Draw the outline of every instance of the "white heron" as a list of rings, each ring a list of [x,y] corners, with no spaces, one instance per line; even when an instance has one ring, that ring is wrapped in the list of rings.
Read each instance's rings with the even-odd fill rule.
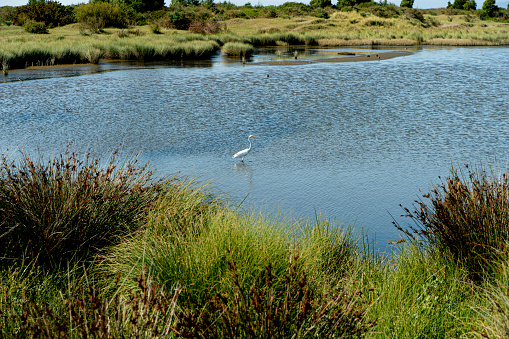
[[[250,138],[253,137],[258,137],[250,134],[248,138],[249,144],[249,148],[247,148],[238,152],[231,157],[234,158],[241,157],[241,158],[242,163],[244,158],[250,151],[252,146]]]

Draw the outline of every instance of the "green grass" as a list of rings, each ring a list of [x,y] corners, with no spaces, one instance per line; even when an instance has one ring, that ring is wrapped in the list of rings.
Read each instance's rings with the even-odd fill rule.
[[[232,53],[236,55],[252,53],[252,49],[244,45],[228,49],[228,43],[239,43],[258,46],[301,45],[347,46],[372,45],[433,45],[474,46],[509,45],[509,33],[504,23],[481,20],[475,12],[442,10],[428,11],[416,10],[417,18],[401,10],[389,15],[379,6],[368,6],[360,12],[349,11],[328,10],[329,19],[319,18],[307,13],[270,17],[240,18],[217,14],[215,24],[222,29],[214,33],[200,34],[168,28],[162,22],[154,34],[155,23],[126,30],[107,28],[99,34],[85,32],[78,23],[49,29],[47,34],[30,34],[18,26],[0,26],[0,41],[2,45],[0,52],[0,65],[5,73],[11,69],[62,64],[85,63],[96,63],[101,59],[140,60],[160,60],[210,58],[222,48],[227,53]]]
[[[227,42],[229,43],[225,43],[221,50],[222,53],[228,56],[241,57],[247,57],[251,56],[254,52],[254,47],[250,44],[243,43],[239,42]]]
[[[0,337],[80,338],[85,336],[146,338],[160,336],[254,338],[362,337],[373,338],[505,337],[509,322],[509,298],[506,287],[509,280],[506,246],[499,247],[496,256],[483,257],[484,270],[491,273],[480,280],[473,276],[469,261],[455,255],[446,239],[438,235],[424,247],[417,241],[401,241],[383,256],[350,227],[319,216],[312,220],[293,220],[265,211],[240,211],[206,184],[174,178],[153,182],[148,172],[129,161],[119,163],[115,157],[103,159],[90,155],[85,159],[66,153],[50,161],[29,158],[26,154],[3,162],[0,248],[3,264],[0,268]],[[467,218],[475,214],[466,207],[477,206],[475,211],[508,211],[507,201],[501,199],[505,181],[494,181],[479,167],[465,175],[446,180],[447,194],[434,193],[433,203],[421,207],[452,206],[450,188],[464,188],[464,199],[482,195],[482,204],[463,204],[464,209],[450,209],[449,214],[461,219],[475,232],[477,223]],[[501,244],[507,241],[505,233],[489,235]],[[454,244],[469,247],[469,241],[459,237]]]

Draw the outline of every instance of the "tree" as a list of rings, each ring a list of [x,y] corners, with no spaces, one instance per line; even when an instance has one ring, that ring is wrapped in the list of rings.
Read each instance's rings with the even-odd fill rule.
[[[337,6],[340,8],[349,6],[353,6],[357,5],[361,3],[370,2],[372,2],[372,0],[338,0]]]
[[[498,6],[495,5],[495,0],[485,0],[483,4],[481,16],[481,18],[485,19],[490,17],[494,17],[498,15]]]
[[[401,7],[413,8],[414,0],[402,0],[400,6]]]
[[[473,0],[469,0],[468,2],[467,0],[463,6],[463,9],[468,10],[476,10],[477,5],[475,1]]]

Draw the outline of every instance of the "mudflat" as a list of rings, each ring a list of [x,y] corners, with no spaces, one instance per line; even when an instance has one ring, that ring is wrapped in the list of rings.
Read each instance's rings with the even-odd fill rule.
[[[386,52],[360,53],[353,55],[341,56],[335,57],[325,58],[310,60],[301,59],[289,60],[282,60],[268,61],[249,63],[245,65],[299,65],[316,63],[325,62],[330,62],[334,63],[339,62],[348,62],[371,61],[376,61],[385,60],[397,57],[406,56],[413,54],[413,52],[407,51],[390,51]]]

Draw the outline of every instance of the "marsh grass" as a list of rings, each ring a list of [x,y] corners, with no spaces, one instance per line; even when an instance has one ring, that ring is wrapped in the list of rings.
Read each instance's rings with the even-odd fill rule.
[[[221,48],[221,52],[226,55],[228,56],[243,57],[247,57],[251,56],[254,52],[254,47],[250,44],[243,43],[239,42],[228,42]]]
[[[242,284],[236,263],[231,255],[231,251],[226,249],[229,274],[233,277],[234,286],[232,290],[225,293],[212,291],[205,304],[189,305],[181,310],[175,331],[179,336],[193,338],[227,337],[232,338],[314,338],[355,337],[370,331],[377,321],[367,319],[366,314],[369,305],[363,297],[362,291],[354,291],[349,283],[329,294],[321,295],[313,292],[308,283],[305,273],[301,272],[298,266],[298,257],[290,258],[288,269],[283,278],[284,282],[278,289],[280,276],[274,274],[272,264],[268,264],[258,278],[249,285]]]
[[[89,259],[102,248],[116,243],[123,236],[137,230],[141,225],[147,207],[156,200],[169,181],[161,179],[157,181],[151,181],[152,172],[146,169],[146,165],[138,167],[136,158],[122,162],[118,157],[118,152],[114,152],[104,167],[101,159],[89,153],[81,157],[72,152],[64,152],[58,157],[46,161],[41,158],[32,159],[28,154],[22,152],[18,161],[3,157],[0,164],[0,241],[1,261],[4,265],[23,260],[35,261],[39,264],[53,266],[65,266],[67,261]]]
[[[494,168],[487,168],[481,164],[472,169],[467,165],[463,168],[451,168],[451,173],[444,181],[432,187],[431,192],[423,195],[424,200],[416,201],[417,205],[415,210],[405,209],[407,216],[412,218],[416,222],[416,226],[406,230],[396,226],[415,241],[423,241],[428,249],[435,250],[444,255],[450,256],[459,264],[465,267],[470,273],[471,278],[478,280],[490,274],[491,269],[487,263],[496,262],[500,254],[506,250],[506,242],[509,237],[509,230],[506,225],[509,218],[509,179],[507,174],[497,174]]]
[[[457,338],[470,331],[469,321],[474,322],[476,317],[475,312],[468,306],[473,302],[476,291],[468,281],[468,272],[460,268],[454,263],[439,256],[424,252],[416,245],[403,243],[394,248],[394,252],[384,260],[375,257],[356,264],[355,273],[350,276],[356,283],[356,287],[368,293],[370,306],[367,315],[368,319],[377,319],[377,326],[368,337],[379,338]]]
[[[113,284],[114,289],[105,291],[86,273],[69,272],[66,276],[57,277],[33,268],[26,272],[27,266],[5,271],[0,277],[0,337],[5,338],[149,338],[168,336],[176,319],[175,315],[180,288],[177,287],[168,292],[159,286],[152,283],[150,276],[143,272],[135,279],[136,289],[119,292],[122,281],[116,279]]]
[[[470,304],[471,308],[475,311],[478,318],[468,324],[472,327],[471,337],[488,338],[506,338],[509,333],[509,294],[507,287],[509,284],[509,257],[507,252],[501,255],[501,260],[492,264],[495,272],[494,279],[477,288],[478,293],[475,299]]]
[[[366,241],[365,234],[355,235],[351,228],[320,216],[312,220],[291,220],[271,212],[242,210],[214,192],[210,185],[175,177],[153,183],[145,170],[138,170],[127,160],[117,167],[117,162],[93,157],[81,160],[69,152],[51,161],[33,161],[26,156],[16,161],[3,161],[1,181],[2,259],[0,270],[0,338],[32,337],[126,337],[141,338],[170,336],[193,337],[296,337],[436,338],[481,336],[503,337],[509,325],[508,268],[504,244],[488,256],[472,246],[472,239],[485,243],[480,230],[497,245],[507,242],[507,235],[496,227],[478,228],[488,221],[507,220],[506,177],[480,167],[464,172],[456,171],[425,198],[438,204],[420,204],[429,220],[436,221],[434,211],[443,211],[448,220],[460,220],[469,227],[459,233],[456,226],[443,234],[458,233],[472,236],[453,239],[456,247],[473,250],[459,260],[440,233],[433,234],[417,219],[416,230],[403,230],[408,237],[394,243],[393,251],[381,256],[373,241]],[[477,280],[468,254],[490,272],[490,279]],[[93,218],[102,226],[90,237],[89,226]],[[61,253],[59,271],[54,256]],[[45,230],[35,232],[24,225]]]

